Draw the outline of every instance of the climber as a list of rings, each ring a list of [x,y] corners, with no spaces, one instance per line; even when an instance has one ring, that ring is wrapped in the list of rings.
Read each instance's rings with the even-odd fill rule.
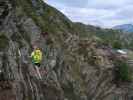
[[[38,46],[37,48],[36,44],[34,47],[33,45],[33,49],[34,49],[32,53],[31,54],[32,62],[35,66],[35,67],[40,79],[42,79],[41,75],[39,71],[39,68],[37,67],[40,67],[42,59],[42,52]]]
[[[32,51],[31,56],[33,64],[34,64],[39,67],[40,67],[42,59],[42,52],[39,47],[35,46],[32,48],[34,48],[33,53]]]

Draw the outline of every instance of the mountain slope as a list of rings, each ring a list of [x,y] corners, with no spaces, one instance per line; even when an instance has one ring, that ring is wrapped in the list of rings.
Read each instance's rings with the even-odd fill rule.
[[[112,28],[115,29],[122,30],[124,32],[129,32],[129,33],[133,32],[133,25],[131,24],[126,24],[122,25],[119,25]]]
[[[103,38],[102,32],[108,33],[111,30],[105,30],[92,26],[86,26],[80,23],[74,23],[71,21],[64,15],[54,8],[49,6],[41,0],[2,0],[0,3],[0,67],[0,100],[111,100],[115,99],[122,100],[120,99],[127,100],[125,99],[131,100],[133,96],[132,93],[132,82],[127,82],[131,80],[129,80],[129,70],[126,66],[126,74],[121,75],[120,65],[113,63],[118,60],[127,61],[116,54],[111,47],[102,44]],[[40,80],[34,65],[29,57],[31,52],[34,45],[38,45],[41,49],[43,53],[43,60],[39,71],[42,77]],[[48,70],[46,75],[45,70]],[[100,35],[97,33],[101,33]],[[116,34],[116,32],[113,33]]]

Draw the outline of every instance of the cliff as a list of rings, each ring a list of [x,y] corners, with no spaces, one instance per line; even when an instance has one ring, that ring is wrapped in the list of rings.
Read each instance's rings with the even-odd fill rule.
[[[41,0],[1,0],[0,3],[0,100],[133,100],[132,87],[132,82],[122,81],[122,79],[119,80],[115,75],[117,71],[117,67],[114,62],[114,60],[118,60],[117,54],[113,52],[113,49],[108,46],[106,46],[102,43],[100,38],[94,35],[92,35],[87,31],[89,35],[85,37],[80,36],[77,32],[77,27],[64,15],[54,8],[49,6]],[[34,65],[29,57],[32,51],[32,45],[38,45],[42,49],[43,53],[43,60],[40,69],[40,73],[43,79],[39,79],[37,72]],[[47,70],[47,73],[44,71]]]

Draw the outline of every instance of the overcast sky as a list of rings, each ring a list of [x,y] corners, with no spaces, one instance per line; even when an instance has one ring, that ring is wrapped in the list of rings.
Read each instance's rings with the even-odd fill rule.
[[[67,16],[73,21],[76,22],[82,22],[86,24],[89,24],[104,27],[112,27],[116,25],[124,24],[128,24],[133,23],[133,0],[46,0],[48,4],[52,5],[53,6],[62,12]]]

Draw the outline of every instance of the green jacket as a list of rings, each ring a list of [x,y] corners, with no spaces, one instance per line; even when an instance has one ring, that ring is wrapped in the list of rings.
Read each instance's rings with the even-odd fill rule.
[[[42,59],[42,54],[41,50],[37,50],[39,49],[35,50],[31,53],[31,55],[33,63],[41,63]]]

